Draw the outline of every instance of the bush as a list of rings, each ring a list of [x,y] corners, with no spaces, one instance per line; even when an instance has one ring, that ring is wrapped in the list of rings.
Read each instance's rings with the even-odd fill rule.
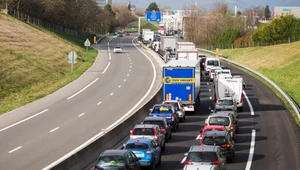
[[[218,36],[217,37],[214,43],[214,45],[218,46],[219,45],[228,44],[232,44],[235,40],[237,38],[241,36],[241,34],[239,30],[233,29],[228,29],[227,31],[222,34],[221,34]]]

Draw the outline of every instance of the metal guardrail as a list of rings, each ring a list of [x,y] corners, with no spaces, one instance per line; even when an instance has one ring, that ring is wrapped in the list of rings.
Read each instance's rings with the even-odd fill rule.
[[[293,99],[285,92],[276,84],[271,80],[265,76],[258,72],[254,70],[236,62],[225,58],[221,57],[221,59],[228,62],[238,66],[251,72],[255,74],[263,79],[273,86],[274,88],[280,92],[292,107],[293,109],[297,114],[299,121],[300,119],[300,109],[299,107]],[[201,51],[213,54],[215,55],[215,52],[209,50],[198,48],[199,51]]]

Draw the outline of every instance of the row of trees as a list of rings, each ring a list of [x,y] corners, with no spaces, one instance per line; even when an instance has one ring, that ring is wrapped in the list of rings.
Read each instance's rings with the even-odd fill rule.
[[[32,17],[38,18],[45,21],[71,29],[88,32],[93,32],[102,33],[113,32],[119,24],[117,19],[116,14],[109,5],[102,9],[98,6],[95,0],[0,0],[0,8],[15,9]]]

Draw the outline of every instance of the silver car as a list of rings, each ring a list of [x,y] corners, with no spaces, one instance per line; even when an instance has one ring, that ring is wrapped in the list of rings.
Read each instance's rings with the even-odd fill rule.
[[[114,46],[113,52],[116,53],[123,53],[123,48],[118,46],[116,46],[115,48]]]
[[[179,100],[165,100],[167,101],[163,101],[162,104],[173,104],[175,106],[176,110],[177,114],[178,112],[179,117],[179,121],[182,122],[185,120],[185,110],[181,101]]]

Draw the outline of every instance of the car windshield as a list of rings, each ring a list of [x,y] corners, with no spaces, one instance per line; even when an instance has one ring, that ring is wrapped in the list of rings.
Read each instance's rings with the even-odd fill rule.
[[[154,130],[151,128],[135,128],[133,132],[133,135],[154,135]]]
[[[189,152],[187,157],[187,161],[188,160],[192,162],[212,162],[218,159],[217,158],[216,152],[204,152],[200,151],[202,152]]]
[[[164,126],[164,122],[162,121],[144,121],[143,124],[155,124],[159,126],[161,128],[165,127]]]
[[[230,72],[228,71],[222,71],[218,72],[218,74],[230,74]]]
[[[171,106],[155,106],[152,112],[153,113],[164,113],[162,114],[167,113],[172,113],[172,109]]]
[[[219,125],[228,126],[230,122],[229,118],[227,117],[223,117],[219,116],[221,117],[210,117],[209,121],[209,125]]]
[[[127,145],[126,143],[125,149],[136,149],[147,150],[149,148],[147,144],[141,143],[128,143]]]
[[[221,70],[219,69],[211,69],[211,73],[215,73],[216,71],[217,70]]]
[[[122,47],[115,47],[115,49],[120,49]]]
[[[219,145],[226,144],[227,142],[225,136],[204,136],[203,140],[202,141],[203,144],[208,145]]]
[[[233,105],[233,101],[231,100],[218,100],[218,104],[221,105]]]
[[[110,166],[119,167],[124,167],[125,165],[124,158],[122,156],[116,155],[109,155],[105,156],[101,156],[98,160],[97,166],[102,167]]]
[[[207,65],[212,66],[218,66],[219,64],[218,60],[208,60],[207,63]]]

